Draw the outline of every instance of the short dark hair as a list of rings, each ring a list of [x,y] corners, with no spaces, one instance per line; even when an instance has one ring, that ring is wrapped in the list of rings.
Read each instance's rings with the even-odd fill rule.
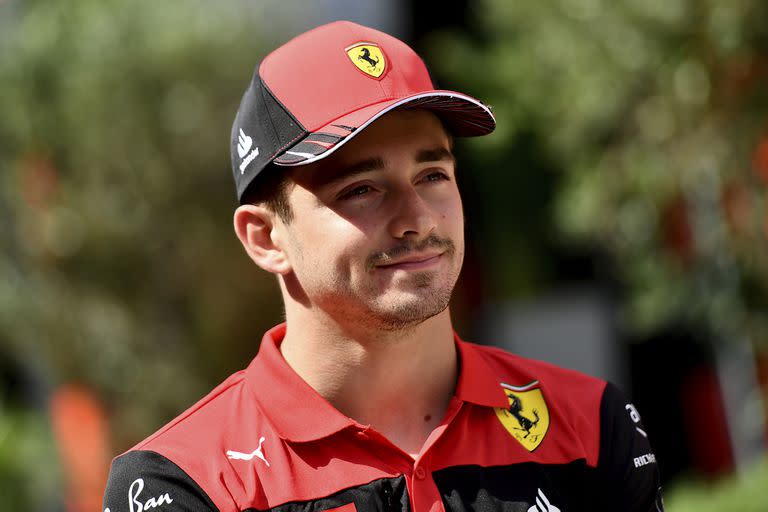
[[[249,185],[242,197],[241,204],[249,204],[262,205],[271,211],[277,214],[281,221],[288,225],[293,219],[293,215],[288,198],[289,186],[290,185],[289,174],[285,168],[282,168],[270,163]]]

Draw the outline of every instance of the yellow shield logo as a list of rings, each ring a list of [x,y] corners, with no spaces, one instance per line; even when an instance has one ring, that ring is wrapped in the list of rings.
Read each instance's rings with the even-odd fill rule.
[[[548,409],[537,380],[524,386],[518,387],[500,383],[509,400],[509,408],[494,408],[498,418],[507,431],[524,447],[532,453],[542,442],[548,430],[550,419]]]
[[[353,64],[364,73],[374,78],[380,78],[384,72],[386,67],[386,61],[383,53],[379,47],[374,43],[362,42],[346,49],[347,54]]]

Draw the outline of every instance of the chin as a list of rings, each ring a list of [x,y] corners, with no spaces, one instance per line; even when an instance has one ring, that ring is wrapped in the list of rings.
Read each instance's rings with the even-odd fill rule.
[[[418,294],[410,297],[406,300],[400,300],[382,307],[373,308],[371,315],[384,330],[398,330],[416,326],[446,310],[449,304],[451,296],[451,291],[431,291],[427,297]]]

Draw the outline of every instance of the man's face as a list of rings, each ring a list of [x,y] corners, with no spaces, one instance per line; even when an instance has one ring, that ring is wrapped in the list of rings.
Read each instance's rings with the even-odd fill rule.
[[[438,119],[427,111],[396,110],[379,119],[332,155],[317,163],[295,168],[292,172],[293,187],[289,187],[288,198],[294,216],[288,225],[280,225],[287,241],[285,249],[292,271],[284,277],[288,292],[307,307],[320,309],[340,323],[348,322],[390,330],[415,325],[445,310],[462,265],[464,249],[462,204],[457,186],[450,140]]]

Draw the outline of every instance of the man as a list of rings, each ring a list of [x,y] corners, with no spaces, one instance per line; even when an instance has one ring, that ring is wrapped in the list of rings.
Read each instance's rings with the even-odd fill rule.
[[[234,214],[234,231],[255,264],[278,277],[287,320],[264,335],[258,354],[246,370],[233,375],[184,414],[114,461],[104,503],[105,510],[139,512],[161,507],[168,510],[383,511],[501,510],[545,512],[662,510],[656,462],[636,410],[604,381],[460,340],[452,329],[448,303],[462,264],[464,249],[462,204],[457,185],[451,137],[489,134],[496,124],[490,111],[476,99],[456,92],[435,90],[422,60],[401,41],[380,32],[348,22],[337,22],[306,32],[271,53],[261,62],[241,103],[232,131],[232,162],[240,206]]]

